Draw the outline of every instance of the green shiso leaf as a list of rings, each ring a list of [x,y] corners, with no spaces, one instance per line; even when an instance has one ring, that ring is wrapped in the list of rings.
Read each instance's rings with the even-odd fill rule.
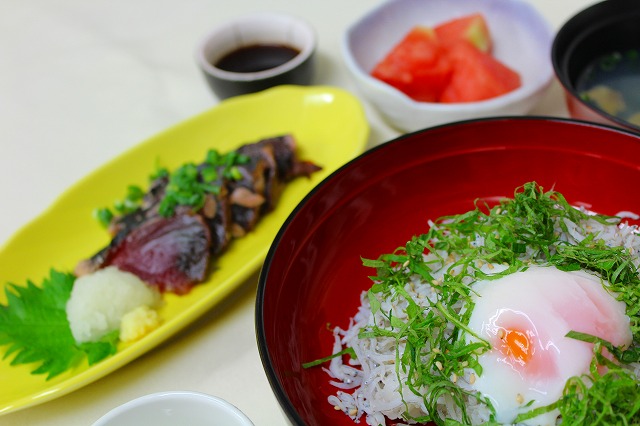
[[[99,341],[77,345],[71,333],[70,326],[66,316],[65,307],[76,279],[72,274],[60,272],[52,269],[48,277],[44,279],[40,287],[29,280],[25,287],[9,283],[5,288],[7,305],[0,305],[0,345],[7,345],[4,359],[12,358],[10,364],[13,365],[39,363],[32,371],[32,374],[46,374],[48,380],[74,367],[86,356],[90,366],[115,353],[117,349],[118,335],[107,335]]]

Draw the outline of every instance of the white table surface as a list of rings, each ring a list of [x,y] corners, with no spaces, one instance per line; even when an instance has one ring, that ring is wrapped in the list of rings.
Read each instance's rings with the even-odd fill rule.
[[[219,101],[211,94],[194,60],[194,50],[200,39],[218,23],[243,13],[261,10],[283,11],[306,18],[317,30],[319,41],[317,84],[341,86],[357,94],[340,56],[340,39],[346,26],[379,2],[374,0],[332,0],[314,1],[288,0],[238,0],[233,2],[218,0],[0,0],[0,245],[53,202],[60,193],[101,164],[156,133],[214,106]],[[0,425],[88,425],[115,406],[145,394],[169,390],[192,390],[219,396],[235,404],[250,417],[257,426],[287,424],[268,383],[259,358],[254,331],[254,307],[257,273],[227,300],[173,338],[114,373],[75,392],[46,403],[0,417]],[[594,0],[531,0],[555,28]],[[532,114],[567,117],[560,86],[555,82]],[[395,137],[399,134],[382,122],[374,110],[364,103],[371,126],[370,147]]]

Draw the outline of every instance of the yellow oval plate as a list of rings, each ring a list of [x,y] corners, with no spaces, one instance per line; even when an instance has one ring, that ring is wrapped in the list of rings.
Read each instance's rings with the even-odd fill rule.
[[[125,195],[127,185],[136,184],[146,188],[148,175],[154,171],[158,161],[171,170],[186,162],[201,162],[209,149],[214,148],[224,152],[234,149],[240,145],[267,137],[290,133],[297,139],[300,156],[324,167],[310,178],[299,178],[287,186],[275,210],[264,217],[252,233],[233,242],[225,253],[214,261],[210,278],[185,296],[165,295],[166,305],[159,311],[164,321],[161,326],[137,342],[120,346],[116,354],[91,367],[84,362],[74,369],[46,381],[46,376],[29,374],[38,364],[10,366],[12,355],[0,362],[0,415],[54,399],[99,379],[153,348],[214,306],[260,267],[275,235],[289,214],[309,191],[330,173],[366,149],[369,127],[361,105],[357,99],[347,92],[331,87],[314,86],[310,87],[282,86],[259,93],[228,99],[212,109],[163,132],[114,159],[73,186],[40,216],[21,230],[0,249],[0,286],[9,282],[24,286],[28,279],[40,284],[52,267],[61,271],[72,271],[78,260],[91,256],[108,243],[108,236],[91,215],[96,207],[106,206]],[[3,290],[0,295],[0,303],[6,304],[6,297]]]

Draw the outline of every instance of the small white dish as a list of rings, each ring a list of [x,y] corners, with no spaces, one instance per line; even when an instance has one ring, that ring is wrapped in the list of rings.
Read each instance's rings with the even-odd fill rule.
[[[369,12],[347,29],[342,41],[342,55],[360,93],[377,108],[385,120],[391,125],[402,131],[413,131],[435,125],[461,120],[493,116],[526,114],[537,104],[550,84],[554,75],[550,57],[550,52],[554,34],[552,28],[530,2],[517,0],[388,0]],[[433,26],[451,19],[477,12],[482,13],[486,20],[494,43],[492,52],[495,57],[519,73],[522,80],[522,86],[516,90],[495,98],[477,102],[447,104],[416,101],[395,88],[371,76],[370,72],[374,67],[411,28],[417,25]]]
[[[167,391],[146,395],[130,401],[111,410],[95,422],[92,426],[138,426],[142,425],[165,426],[180,426],[184,425],[195,426],[215,425],[224,426],[254,426],[249,418],[233,405],[223,399],[202,393],[187,391]]]

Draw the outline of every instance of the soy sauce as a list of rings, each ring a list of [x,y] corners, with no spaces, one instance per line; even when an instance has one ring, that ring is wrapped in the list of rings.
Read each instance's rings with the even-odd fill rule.
[[[214,64],[216,67],[226,71],[243,73],[256,72],[274,68],[283,64],[292,59],[300,53],[298,50],[289,46],[277,44],[256,44],[237,49],[227,54]]]

